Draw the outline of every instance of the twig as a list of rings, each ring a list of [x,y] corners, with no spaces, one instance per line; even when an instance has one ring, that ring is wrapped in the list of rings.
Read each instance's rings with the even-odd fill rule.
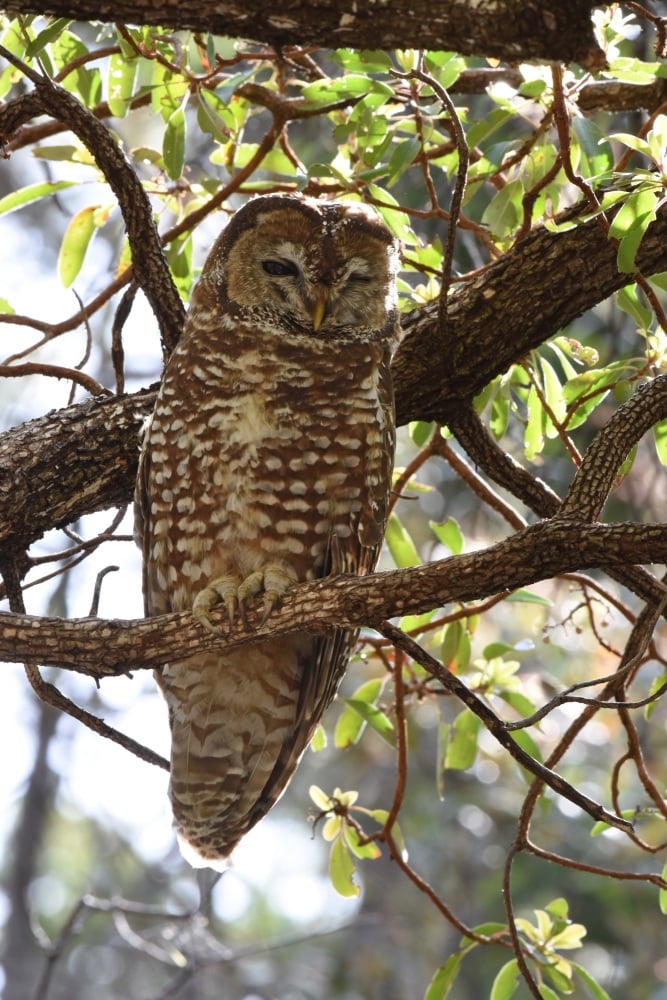
[[[576,805],[598,821],[603,821],[626,832],[632,831],[632,824],[621,817],[611,814],[599,804],[572,786],[559,775],[533,758],[521,748],[509,734],[505,725],[485,703],[480,699],[455,675],[451,673],[412,639],[386,620],[378,627],[379,631],[405,652],[441,682],[444,688],[461,700],[484,724],[490,733],[510,754],[520,765],[537,777],[540,782],[546,784],[559,794]]]

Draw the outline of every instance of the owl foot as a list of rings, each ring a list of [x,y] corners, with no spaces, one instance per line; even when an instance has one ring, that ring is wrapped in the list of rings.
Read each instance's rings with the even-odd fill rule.
[[[285,593],[298,579],[292,568],[277,564],[269,564],[261,570],[253,572],[240,583],[235,576],[226,576],[215,579],[197,595],[193,603],[193,615],[207,629],[217,635],[228,634],[210,621],[210,611],[221,603],[225,605],[229,622],[229,632],[233,626],[238,611],[245,626],[248,627],[246,612],[247,608],[258,594],[263,593],[263,608],[259,624],[263,625],[271,612]]]

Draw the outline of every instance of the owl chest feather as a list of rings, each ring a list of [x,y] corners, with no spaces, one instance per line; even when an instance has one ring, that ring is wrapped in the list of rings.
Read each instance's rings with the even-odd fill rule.
[[[152,558],[155,573],[166,581],[174,610],[189,607],[193,596],[213,577],[230,572],[244,577],[271,560],[288,561],[301,580],[319,576],[332,533],[346,539],[359,530],[375,482],[386,481],[386,413],[378,390],[379,349],[364,344],[348,352],[343,362],[328,345],[271,345],[270,358],[256,347],[256,333],[252,348],[237,343],[234,349],[201,350],[196,365],[182,365],[177,354],[167,373],[149,433],[152,456],[150,475]],[[193,414],[192,397],[202,401]]]

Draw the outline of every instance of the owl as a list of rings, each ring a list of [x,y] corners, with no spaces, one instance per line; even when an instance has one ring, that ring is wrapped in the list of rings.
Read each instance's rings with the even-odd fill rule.
[[[183,334],[166,367],[154,412],[143,437],[135,501],[137,539],[142,548],[146,615],[192,610],[203,626],[213,629],[209,614],[218,603],[231,623],[253,605],[266,617],[292,585],[334,573],[367,574],[375,568],[385,525],[394,449],[393,401],[389,362],[398,331],[395,285],[400,256],[397,241],[372,210],[362,205],[271,195],[253,199],[235,214],[213,246],[192,295]],[[324,711],[335,694],[357,634],[338,628],[325,635],[310,635],[306,621],[297,633],[253,641],[235,649],[201,652],[163,666],[156,676],[167,702],[171,731],[170,793],[176,829],[184,855],[194,864],[220,867],[243,835],[266,814],[285,789]]]

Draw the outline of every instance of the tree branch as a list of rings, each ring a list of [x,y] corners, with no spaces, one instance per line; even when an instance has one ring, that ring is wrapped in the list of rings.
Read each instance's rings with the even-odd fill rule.
[[[667,562],[667,524],[654,523],[588,524],[569,518],[557,518],[531,526],[486,549],[417,567],[359,578],[342,576],[293,587],[263,625],[260,611],[249,610],[249,627],[238,621],[229,636],[216,637],[204,630],[188,612],[136,621],[86,619],[70,620],[14,615],[0,615],[0,659],[58,666],[95,677],[115,676],[135,669],[159,667],[163,663],[207,649],[237,645],[306,628],[315,634],[337,627],[355,628],[379,623],[387,618],[423,612],[448,603],[476,600],[576,570],[641,563]],[[226,628],[226,610],[213,609],[211,620],[221,630]],[[653,578],[653,597],[661,584]]]
[[[441,49],[488,56],[513,62],[535,59],[578,62],[591,70],[604,68],[604,55],[595,42],[591,19],[594,0],[567,0],[546,4],[539,0],[497,0],[473,5],[467,0],[456,0],[435,6],[430,0],[394,0],[390,3],[360,3],[350,0],[273,0],[269,9],[264,0],[192,0],[187,4],[173,0],[13,0],[4,6],[7,13],[51,14],[78,20],[125,22],[132,24],[159,25],[233,37],[252,38],[279,47],[296,43],[326,47]]]
[[[448,335],[457,345],[453,366],[445,363],[437,321],[437,302],[412,312],[403,320],[404,338],[393,361],[396,392],[397,422],[401,424],[418,419],[448,424],[457,414],[463,404],[528,351],[534,349],[613,292],[635,281],[632,276],[618,271],[615,245],[605,237],[596,218],[565,232],[552,232],[542,228],[536,229],[499,259],[453,291],[448,311]],[[667,270],[667,205],[663,206],[641,243],[637,256],[637,266],[646,276]]]

